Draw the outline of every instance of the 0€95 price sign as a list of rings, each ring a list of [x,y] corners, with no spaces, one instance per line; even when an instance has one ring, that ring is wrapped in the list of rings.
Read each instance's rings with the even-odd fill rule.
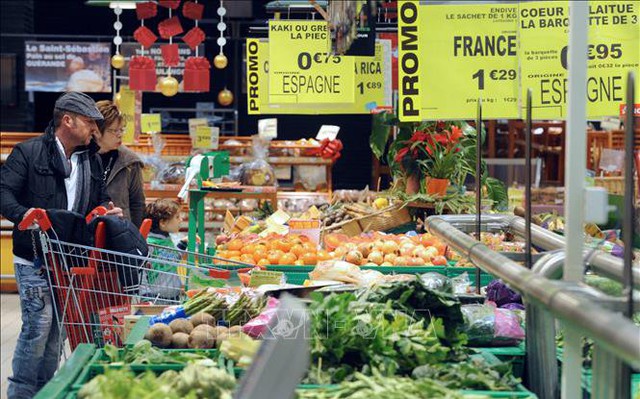
[[[399,2],[399,111],[401,120],[416,121],[427,119],[467,119],[476,117],[476,100],[482,97],[484,118],[518,118],[525,106],[526,90],[532,88],[533,119],[562,119],[566,117],[568,78],[567,64],[568,48],[569,1],[538,1],[515,4],[458,4],[440,5],[414,1]],[[627,72],[639,70],[640,36],[640,4],[637,0],[593,1],[589,2],[588,82],[585,91],[587,102],[587,114],[589,118],[617,115],[624,100]]]
[[[389,107],[392,103],[392,95],[391,40],[378,40],[376,43],[374,56],[365,56],[343,57],[344,58],[353,58],[353,70],[355,78],[354,84],[350,89],[353,93],[354,101],[350,103],[273,103],[269,102],[269,76],[270,72],[269,51],[270,45],[268,39],[250,39],[246,41],[247,92],[248,114],[367,114],[377,107]]]
[[[354,58],[332,55],[330,49],[330,39],[328,23],[321,21],[284,21],[270,20],[269,25],[269,103],[354,103]]]
[[[627,71],[639,71],[640,27],[638,21],[640,13],[640,1],[589,1],[589,30],[587,87],[585,91],[587,102],[587,115],[592,118],[617,115],[620,106],[625,100]],[[520,23],[522,75],[522,89],[532,88],[533,116],[542,119],[565,118],[567,114],[568,68],[567,60],[568,54],[569,5],[567,1],[544,2],[539,1],[520,4]]]

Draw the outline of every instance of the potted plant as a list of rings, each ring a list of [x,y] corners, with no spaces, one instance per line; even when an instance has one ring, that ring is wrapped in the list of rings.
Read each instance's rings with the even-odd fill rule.
[[[408,195],[423,194],[430,198],[442,198],[449,199],[464,192],[464,186],[468,177],[476,175],[476,147],[478,139],[483,139],[484,134],[478,135],[475,129],[464,121],[445,121],[414,123],[400,122],[393,113],[375,114],[370,144],[372,150],[379,159],[383,159],[386,151],[386,159],[394,179],[395,189],[403,191]],[[495,208],[505,208],[507,200],[506,189],[501,181],[488,177],[486,166],[483,161],[481,180],[484,194],[493,201]],[[393,128],[396,129],[395,139],[386,147]],[[457,189],[447,191],[447,186],[453,186]]]

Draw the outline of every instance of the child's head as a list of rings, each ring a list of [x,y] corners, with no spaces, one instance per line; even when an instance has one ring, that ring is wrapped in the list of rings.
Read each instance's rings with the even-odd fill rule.
[[[160,199],[152,203],[147,205],[145,218],[148,218],[152,220],[152,230],[158,230],[169,233],[175,233],[179,231],[181,221],[180,206],[177,202],[169,199]]]

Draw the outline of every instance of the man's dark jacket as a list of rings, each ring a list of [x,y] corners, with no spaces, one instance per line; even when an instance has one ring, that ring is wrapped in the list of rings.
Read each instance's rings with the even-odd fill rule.
[[[13,253],[18,256],[27,260],[33,260],[34,256],[30,231],[18,231],[17,226],[29,208],[56,209],[67,209],[67,198],[64,180],[65,176],[65,170],[62,158],[55,139],[53,124],[51,122],[44,134],[16,145],[0,170],[0,213],[14,224],[13,235]],[[92,141],[88,147],[90,156],[91,179],[89,191],[82,194],[89,196],[88,208],[79,212],[83,214],[100,205],[105,205],[110,201],[104,186],[102,175],[102,168],[99,158],[96,154],[99,147]],[[54,226],[56,230],[65,228],[65,226]]]

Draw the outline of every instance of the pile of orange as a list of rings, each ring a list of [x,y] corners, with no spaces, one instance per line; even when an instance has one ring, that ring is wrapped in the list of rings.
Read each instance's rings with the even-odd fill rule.
[[[246,240],[239,238],[232,239],[226,243],[218,246],[216,256],[225,259],[263,266],[274,265],[316,265],[318,261],[329,260],[330,256],[326,251],[318,249],[317,245],[311,242],[305,236],[289,235],[282,237],[278,236],[255,240]],[[221,261],[218,263],[225,263]]]

